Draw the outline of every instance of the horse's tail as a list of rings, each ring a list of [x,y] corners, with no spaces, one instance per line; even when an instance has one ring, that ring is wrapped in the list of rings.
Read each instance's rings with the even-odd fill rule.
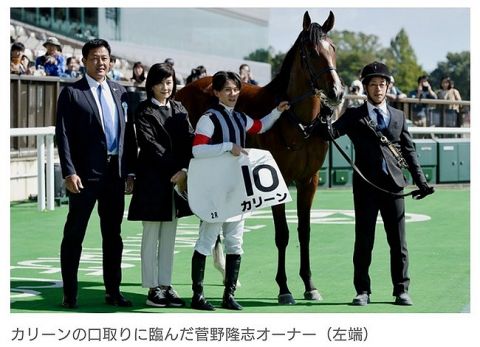
[[[223,250],[223,248],[220,235],[217,238],[215,245],[212,251],[213,261],[214,266],[222,275],[222,280],[224,279],[225,275],[225,256]]]
[[[217,238],[215,245],[212,251],[213,260],[214,266],[222,275],[222,283],[224,283],[225,277],[225,255],[223,251],[223,248],[220,235]],[[236,286],[239,287],[242,285],[238,279],[237,282]]]

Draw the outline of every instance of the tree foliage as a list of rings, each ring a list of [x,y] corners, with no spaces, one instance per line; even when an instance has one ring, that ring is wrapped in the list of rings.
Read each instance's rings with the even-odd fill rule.
[[[258,49],[248,55],[244,59],[258,62],[262,62],[269,63],[271,67],[272,76],[274,76],[280,71],[281,65],[285,57],[285,53],[279,52],[277,54],[271,45],[268,49]]]
[[[396,36],[391,40],[390,44],[388,58],[386,63],[389,67],[392,74],[394,76],[396,85],[407,94],[410,90],[416,89],[418,77],[426,74],[422,67],[418,64],[416,55],[410,43],[406,31],[402,28]]]
[[[417,57],[408,37],[407,32],[402,28],[390,42],[390,47],[382,47],[379,41],[379,37],[375,35],[368,35],[360,32],[344,31],[332,31],[329,35],[336,46],[337,64],[337,70],[345,85],[350,85],[352,81],[359,78],[361,70],[365,65],[375,61],[383,62],[389,67],[397,85],[403,92],[407,93],[417,87],[417,80],[420,75],[429,75],[418,62]],[[468,100],[470,96],[470,51],[459,53],[448,53],[445,61],[439,62],[437,68],[431,73],[430,78],[434,89],[438,89],[441,78],[448,75],[455,82],[455,86],[460,92],[463,99]],[[248,55],[245,59],[269,63],[272,67],[272,76],[277,75],[286,53],[276,52],[271,46],[267,49],[258,49]]]
[[[261,48],[256,50],[245,57],[243,58],[245,59],[258,62],[263,62],[271,64],[272,60],[273,53],[273,49],[274,48],[270,47],[267,49],[263,49]]]
[[[459,90],[462,99],[470,100],[470,52],[468,51],[457,53],[447,52],[446,61],[439,62],[436,69],[429,75],[433,86],[436,89],[440,89],[441,80],[445,77],[449,77],[455,82],[455,88]]]
[[[352,81],[360,78],[360,73],[363,66],[376,60],[382,61],[385,53],[380,44],[378,36],[374,35],[367,35],[363,33],[357,33],[349,31],[334,31],[330,33],[330,37],[336,46],[337,66],[337,70],[340,76],[346,85],[350,85]]]

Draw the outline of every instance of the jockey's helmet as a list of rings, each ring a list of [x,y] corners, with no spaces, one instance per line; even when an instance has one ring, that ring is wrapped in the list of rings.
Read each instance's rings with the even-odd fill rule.
[[[376,61],[374,62],[369,64],[364,67],[361,72],[361,80],[363,84],[368,84],[369,80],[373,77],[382,77],[386,79],[388,83],[390,83],[392,77],[387,66],[384,64]]]

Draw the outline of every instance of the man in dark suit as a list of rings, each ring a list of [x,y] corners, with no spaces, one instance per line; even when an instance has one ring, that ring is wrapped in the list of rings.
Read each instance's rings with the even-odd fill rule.
[[[386,66],[378,62],[374,62],[363,67],[361,78],[367,97],[366,102],[357,108],[349,108],[332,126],[331,137],[336,138],[347,133],[355,148],[355,164],[369,181],[392,194],[381,191],[366,182],[356,173],[353,178],[353,189],[355,213],[355,240],[353,260],[354,266],[354,284],[357,294],[352,303],[354,305],[364,306],[370,302],[371,287],[369,273],[378,211],[381,214],[390,250],[390,264],[395,304],[402,305],[412,305],[412,301],[408,293],[410,279],[408,273],[408,254],[405,230],[405,211],[404,198],[399,196],[408,182],[402,172],[402,161],[411,173],[414,181],[420,190],[419,199],[434,192],[433,188],[429,187],[418,161],[412,140],[408,130],[403,112],[387,105],[386,95],[391,76]],[[382,136],[389,140],[394,148],[388,146],[381,141]]]
[[[83,62],[87,71],[85,77],[62,90],[58,100],[56,128],[56,138],[61,165],[66,187],[69,193],[69,211],[65,225],[61,249],[61,265],[64,293],[62,305],[67,308],[77,308],[77,275],[84,236],[91,213],[97,200],[102,238],[103,262],[103,276],[106,292],[105,300],[107,304],[126,307],[133,304],[120,293],[121,271],[121,261],[123,246],[121,235],[121,224],[124,212],[124,195],[133,189],[133,177],[129,176],[125,186],[125,179],[133,169],[136,153],[136,144],[132,121],[127,121],[127,94],[125,88],[106,79],[109,68],[111,49],[107,41],[100,39],[95,39],[87,42],[82,48]]]

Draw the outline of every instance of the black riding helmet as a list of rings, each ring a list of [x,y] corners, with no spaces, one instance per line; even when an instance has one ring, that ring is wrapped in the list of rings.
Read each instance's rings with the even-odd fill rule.
[[[374,62],[369,64],[364,67],[361,72],[361,80],[364,85],[368,84],[371,78],[376,77],[382,77],[386,79],[388,83],[390,83],[392,77],[389,71],[387,66],[384,64],[376,61]]]

